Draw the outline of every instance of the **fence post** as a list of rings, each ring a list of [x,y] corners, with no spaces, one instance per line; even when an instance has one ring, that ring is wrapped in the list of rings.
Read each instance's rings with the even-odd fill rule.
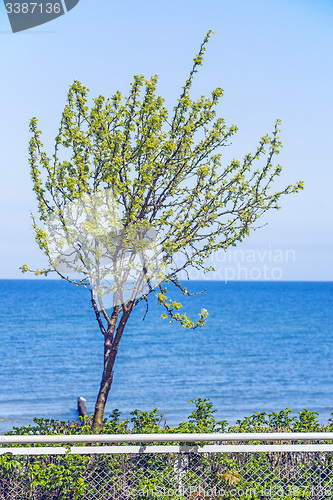
[[[181,494],[182,492],[182,457],[180,451],[178,454],[178,458],[177,475],[177,484],[178,494]]]

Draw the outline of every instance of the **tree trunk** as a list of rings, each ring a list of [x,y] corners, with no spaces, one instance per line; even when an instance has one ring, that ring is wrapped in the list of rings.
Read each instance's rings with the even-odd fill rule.
[[[104,337],[104,368],[100,388],[95,406],[95,409],[93,421],[93,428],[96,433],[102,429],[105,407],[113,379],[113,369],[120,341],[127,321],[131,311],[128,311],[123,313],[119,324],[117,328],[115,337],[113,337],[115,326],[110,326]]]

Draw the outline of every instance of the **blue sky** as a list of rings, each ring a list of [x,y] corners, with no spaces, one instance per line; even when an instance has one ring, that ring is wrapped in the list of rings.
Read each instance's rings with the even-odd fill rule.
[[[67,14],[49,23],[24,32],[12,34],[4,6],[0,4],[0,107],[1,111],[0,134],[1,242],[0,278],[21,278],[19,266],[25,263],[41,268],[47,263],[35,244],[29,211],[36,212],[28,165],[29,118],[38,116],[46,150],[50,152],[53,139],[56,134],[69,85],[77,78],[89,88],[92,97],[100,94],[109,95],[119,89],[126,94],[134,74],[160,75],[159,90],[169,108],[173,107],[191,67],[192,61],[207,31],[212,28],[215,33],[208,45],[204,64],[193,86],[193,97],[209,93],[215,86],[221,86],[226,92],[217,112],[226,118],[227,124],[237,124],[240,130],[225,153],[226,161],[233,157],[240,158],[249,151],[255,151],[260,136],[272,131],[276,117],[282,120],[281,137],[284,147],[277,161],[285,167],[278,185],[304,180],[305,188],[302,193],[282,200],[282,210],[267,214],[264,221],[268,225],[255,232],[240,248],[245,253],[236,259],[243,264],[250,252],[257,257],[256,267],[269,262],[269,252],[292,252],[292,258],[281,263],[281,280],[333,280],[332,184],[333,178],[332,135],[333,83],[333,2],[321,0],[256,0],[252,1],[196,0],[172,0],[161,2],[148,0],[96,1],[80,0],[79,4]],[[226,266],[220,259],[218,267]]]

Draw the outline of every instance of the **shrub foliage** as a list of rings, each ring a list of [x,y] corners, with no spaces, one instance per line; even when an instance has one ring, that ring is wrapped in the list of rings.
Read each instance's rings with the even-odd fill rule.
[[[330,453],[199,453],[193,450],[189,453],[153,453],[89,455],[73,455],[70,450],[64,455],[18,456],[10,453],[0,456],[0,498],[21,499],[30,498],[44,500],[91,498],[108,499],[139,499],[150,498],[188,500],[200,499],[267,498],[267,490],[276,498],[288,500],[303,498],[326,498],[312,493],[320,488],[333,488],[333,478]],[[156,407],[151,411],[133,410],[130,419],[121,420],[121,412],[116,409],[104,420],[101,434],[161,433],[264,432],[296,432],[333,431],[332,419],[325,425],[320,425],[317,413],[305,409],[295,416],[290,409],[270,413],[258,412],[229,426],[227,420],[219,421],[214,416],[216,411],[208,399],[198,398],[190,402],[196,405],[187,420],[174,427],[169,427]],[[93,415],[71,422],[34,418],[34,425],[13,428],[8,435],[78,434],[82,436],[93,433]],[[53,444],[55,448],[63,445]],[[200,446],[206,443],[196,443]]]

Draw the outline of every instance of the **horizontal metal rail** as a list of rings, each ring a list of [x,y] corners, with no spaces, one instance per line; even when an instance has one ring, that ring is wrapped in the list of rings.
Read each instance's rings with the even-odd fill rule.
[[[208,441],[213,442],[248,441],[333,441],[333,432],[311,432],[266,433],[197,433],[157,434],[99,434],[85,435],[67,435],[63,434],[53,435],[0,435],[0,444],[31,444],[82,443],[143,443],[156,442],[204,442]]]
[[[238,445],[206,445],[201,447],[195,446],[177,446],[173,445],[167,446],[89,446],[57,447],[26,447],[0,448],[0,455],[7,453],[15,455],[63,455],[69,452],[74,455],[113,454],[147,454],[168,453],[172,454],[187,453],[265,453],[269,452],[271,453],[282,452],[286,453],[303,452],[311,453],[318,452],[333,452],[333,444],[310,444],[296,445],[292,444],[276,445]]]
[[[61,455],[67,452],[80,455],[93,454],[137,454],[160,453],[219,453],[274,452],[333,452],[333,444],[326,442],[333,441],[333,432],[315,432],[313,433],[226,433],[192,434],[187,433],[179,434],[138,434],[112,435],[108,434],[98,435],[48,435],[0,436],[0,454],[11,453],[15,455]],[[199,443],[208,441],[215,444],[201,446],[195,445],[147,445],[142,443],[170,442],[174,443],[191,442]],[[292,441],[293,444],[221,444],[225,442],[229,443],[235,441],[239,442],[268,441]],[[40,444],[76,444],[74,443],[96,444],[92,446],[44,447]],[[22,444],[35,444],[35,447],[3,447],[10,444],[15,445]],[[127,445],[115,446],[116,443],[140,443],[140,445]],[[299,441],[316,441],[316,444],[299,444]],[[101,443],[113,443],[102,447]],[[320,444],[319,441],[327,441]]]

